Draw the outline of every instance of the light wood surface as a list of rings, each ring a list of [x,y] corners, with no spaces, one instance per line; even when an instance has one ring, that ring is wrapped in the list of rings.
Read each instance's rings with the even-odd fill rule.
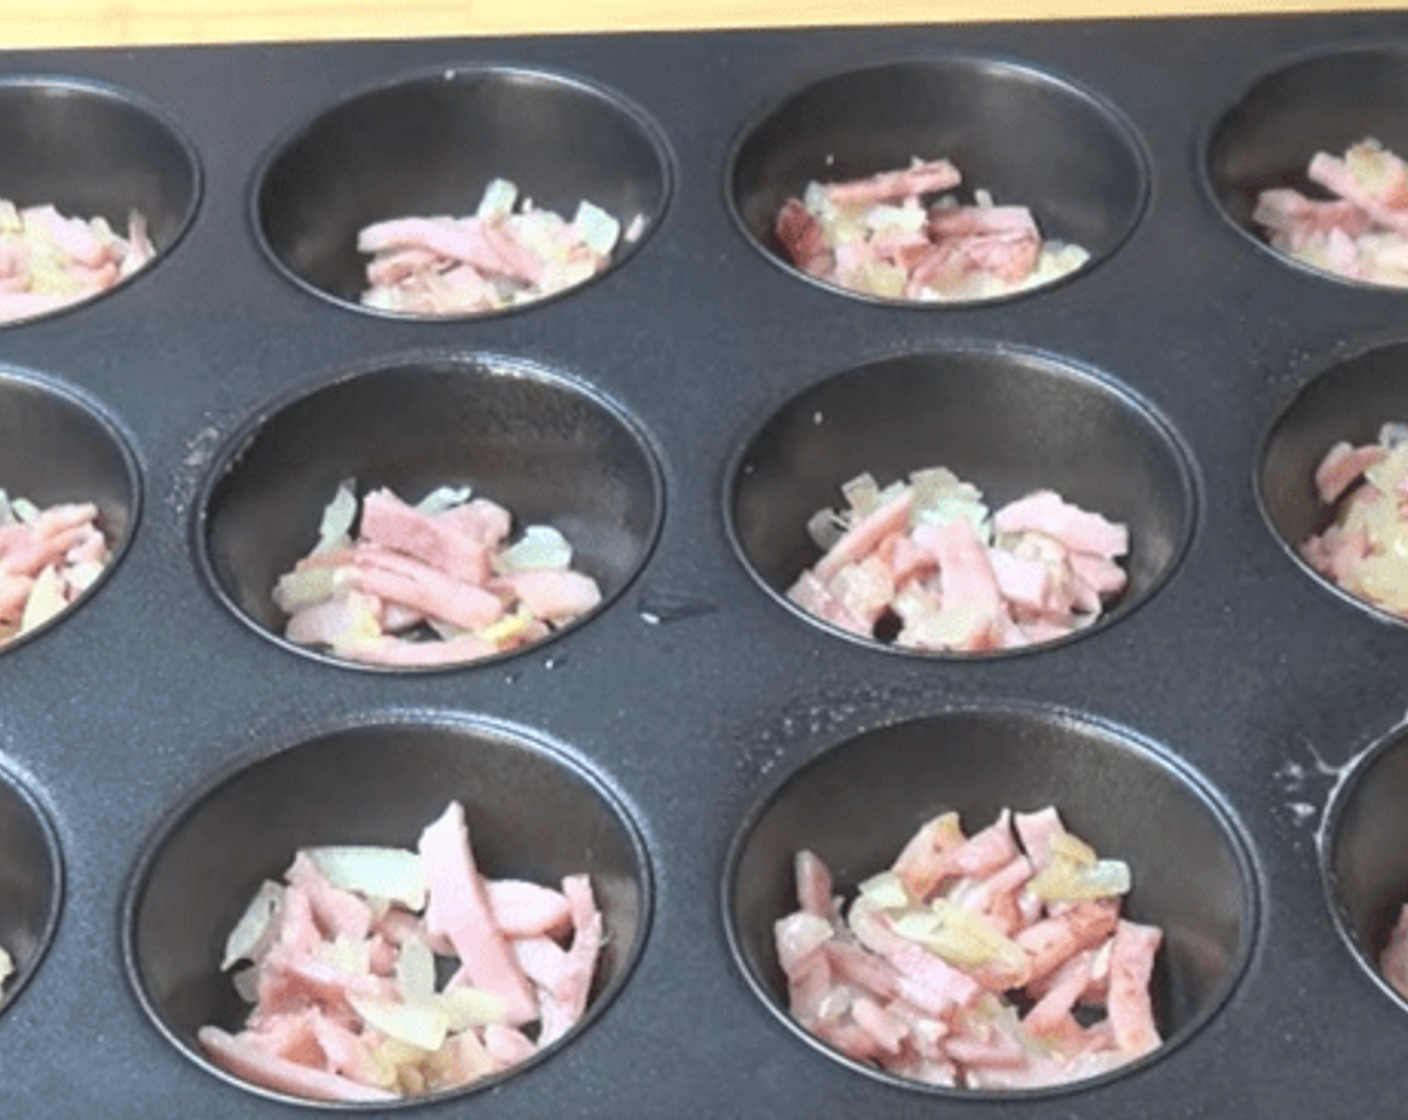
[[[1338,11],[1350,7],[1330,0],[790,0],[597,0],[596,4],[573,0],[355,0],[0,0],[0,44],[10,48],[75,46],[424,37],[468,35],[889,23],[957,22],[983,20],[1093,18],[1190,14],[1222,15]],[[1403,7],[1403,0],[1356,0],[1354,10],[1386,10]]]

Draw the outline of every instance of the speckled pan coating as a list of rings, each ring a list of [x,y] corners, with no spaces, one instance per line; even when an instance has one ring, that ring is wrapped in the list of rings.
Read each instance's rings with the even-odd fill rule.
[[[364,1115],[1016,1120],[1397,1115],[1408,1008],[1368,968],[1399,892],[1408,627],[1336,594],[1294,557],[1321,443],[1404,419],[1408,294],[1335,281],[1282,261],[1246,230],[1250,191],[1293,180],[1317,144],[1408,143],[1408,14],[34,52],[0,54],[0,100],[25,90],[0,127],[0,195],[11,167],[88,145],[104,193],[153,198],[165,239],[157,265],[101,300],[0,332],[0,434],[55,415],[66,440],[91,426],[103,495],[128,535],[112,573],[69,615],[0,658],[0,938],[17,942],[22,976],[0,1014],[0,1116],[273,1120],[327,1110],[253,1092],[212,1071],[190,1044],[191,1029],[221,998],[212,981],[221,916],[302,837],[411,841],[423,807],[456,794],[483,806],[486,856],[552,875],[586,864],[600,870],[613,952],[590,1021],[540,1062],[477,1091]],[[1136,916],[1167,918],[1172,938],[1157,989],[1169,1046],[1132,1070],[1074,1089],[984,1100],[867,1075],[787,1024],[766,931],[785,906],[790,846],[817,838],[851,884],[929,812],[958,807],[977,826],[1003,803],[1032,808],[1062,802],[1103,851],[1134,860]],[[512,480],[530,514],[579,531],[610,588],[601,609],[536,648],[474,667],[415,673],[369,672],[290,648],[273,635],[261,576],[305,545],[253,517],[267,493],[281,512],[317,517],[318,487],[362,466],[391,482],[429,487],[442,464]],[[881,471],[971,465],[998,499],[1054,481],[1135,525],[1133,594],[1093,631],[1050,648],[975,659],[885,651],[813,623],[781,601],[803,518],[872,457]],[[1089,230],[1096,260],[1059,285],[988,305],[889,307],[806,281],[771,257],[758,208],[831,165],[943,155],[950,141],[1000,199],[1024,202],[1058,234]],[[424,322],[360,311],[347,276],[346,227],[399,206],[472,210],[488,177],[507,172],[556,209],[581,196],[647,213],[646,236],[615,268],[565,297],[491,318]],[[908,94],[928,99],[941,143],[926,151]],[[40,113],[33,85],[52,87],[73,113]],[[838,111],[835,90],[863,92],[854,110]],[[293,808],[301,796],[321,806],[306,825]],[[445,436],[460,415],[472,448]],[[23,183],[60,182],[28,166]]]

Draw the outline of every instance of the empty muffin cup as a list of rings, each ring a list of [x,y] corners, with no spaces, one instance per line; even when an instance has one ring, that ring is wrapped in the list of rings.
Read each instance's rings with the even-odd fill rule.
[[[896,635],[893,609],[858,621],[828,610],[797,586],[824,555],[808,524],[818,511],[845,507],[842,485],[868,472],[882,488],[923,469],[943,467],[980,490],[991,511],[1037,490],[1054,490],[1064,501],[1127,527],[1128,550],[1116,560],[1125,573],[1126,585],[1093,622],[1097,627],[1126,614],[1154,593],[1174,569],[1192,530],[1194,506],[1191,476],[1177,441],[1162,421],[1144,405],[1098,377],[1038,354],[975,347],[928,351],[880,359],[826,379],[786,402],[748,441],[733,468],[728,504],[733,541],[758,581],[790,609],[836,633],[883,648],[921,654],[1002,649],[1002,642],[956,643],[946,648]],[[1032,628],[1030,647],[1068,640]],[[1091,632],[1084,622],[1073,634]]]
[[[1408,927],[1394,935],[1408,900],[1408,824],[1402,810],[1408,795],[1408,741],[1400,729],[1371,750],[1338,792],[1328,814],[1322,858],[1330,906],[1341,935],[1377,985],[1408,1008],[1408,963],[1402,943]]]
[[[984,190],[999,207],[1028,207],[1043,239],[1082,248],[1089,258],[1076,271],[1089,269],[1114,252],[1132,230],[1145,206],[1150,184],[1146,160],[1128,124],[1106,103],[1067,81],[1015,63],[986,58],[940,57],[878,65],[828,77],[786,97],[750,126],[730,158],[727,193],[735,216],[750,239],[767,257],[801,277],[863,299],[916,302],[919,266],[906,258],[904,268],[914,268],[909,289],[888,291],[879,272],[863,285],[857,277],[875,272],[853,262],[842,275],[820,262],[813,268],[786,251],[776,221],[789,199],[803,199],[810,182],[835,183],[905,169],[914,161],[948,160],[963,177],[953,196],[969,204]],[[982,259],[994,256],[988,241],[949,239],[957,258],[966,260],[959,273],[977,275]],[[1046,270],[1028,276],[1009,256],[1003,257],[1012,276],[999,295],[1048,280]],[[968,290],[957,279],[948,303],[969,303],[989,295]],[[1012,239],[1010,228],[995,240]]]
[[[546,268],[519,260],[525,250],[542,257],[534,237],[513,235],[505,246],[502,221],[485,239],[480,229],[432,233],[437,260],[427,285],[436,290],[473,285],[467,272],[449,276],[442,264],[468,267],[498,292],[479,301],[456,300],[448,290],[436,306],[401,311],[399,303],[361,299],[369,287],[367,254],[358,253],[359,234],[365,227],[399,218],[474,217],[492,181],[503,180],[519,188],[514,209],[553,213],[574,224],[580,203],[589,202],[620,224],[603,273],[627,259],[660,221],[670,193],[671,167],[662,136],[643,112],[618,95],[577,78],[511,67],[473,66],[417,75],[361,92],[307,122],[280,145],[259,174],[254,201],[255,225],[274,262],[298,284],[335,302],[382,314],[452,316],[492,313],[540,300],[561,278],[555,257]],[[404,245],[393,236],[390,248],[427,249],[424,239]],[[570,287],[585,281],[586,273],[572,275]],[[410,275],[397,264],[391,270],[398,276]],[[431,274],[418,266],[417,278]]]
[[[593,1023],[625,983],[646,934],[651,889],[643,848],[621,807],[599,782],[555,749],[497,727],[465,719],[400,718],[338,726],[268,754],[216,782],[161,829],[141,862],[128,898],[125,919],[125,947],[131,980],[158,1027],[185,1055],[229,1081],[280,1099],[307,1099],[298,1087],[254,1085],[211,1060],[197,1036],[203,1026],[237,1034],[250,1010],[221,966],[231,932],[265,880],[281,881],[299,849],[370,845],[415,851],[420,834],[455,801],[462,805],[476,868],[485,880],[519,880],[558,890],[564,878],[586,874],[604,927],[584,1017],[565,1034],[523,1057],[511,1072],[527,1070]],[[401,1079],[405,1100],[448,1097],[469,1087],[424,1085]],[[383,1045],[382,1058],[395,1065],[422,1065],[429,1056]],[[493,1072],[472,1083],[474,1088],[502,1083],[504,1072]],[[437,974],[434,990],[443,993],[450,977]],[[426,858],[432,903],[438,888]],[[369,981],[351,981],[352,999]],[[537,1038],[538,1026],[524,1025],[521,1033]],[[265,967],[273,975],[285,967],[270,960]],[[378,931],[386,925],[373,907]],[[369,1030],[362,1041],[379,1045]]]
[[[10,538],[0,545],[0,556],[8,554],[7,573],[0,591],[0,651],[12,649],[53,627],[99,589],[125,550],[136,526],[141,483],[135,458],[118,429],[94,405],[49,382],[12,371],[0,370],[0,489],[8,498],[0,523],[11,517]],[[37,511],[54,511],[32,530],[25,529],[16,499],[26,499]],[[102,534],[104,548],[99,554],[88,524]]]
[[[427,556],[457,581],[450,590],[471,604],[489,602],[483,625],[430,604],[422,619],[441,626],[438,633],[399,637],[385,612],[381,649],[311,638],[286,639],[287,612],[275,600],[275,586],[314,548],[325,509],[345,481],[353,480],[364,514],[372,491],[390,490],[396,503],[417,503],[441,488],[468,488],[472,499],[488,499],[513,516],[512,540],[536,526],[553,530],[570,549],[573,587],[587,586],[577,612],[553,618],[551,606],[537,611],[556,635],[601,609],[620,593],[642,565],[658,531],[663,494],[657,465],[643,437],[614,406],[567,381],[525,362],[483,357],[421,358],[351,374],[268,410],[236,438],[217,464],[198,512],[202,561],[220,596],[247,623],[282,644],[336,663],[422,670],[492,657],[547,637],[542,626],[519,627],[530,605],[525,594],[513,606],[494,568],[476,575],[405,543],[417,562]],[[420,579],[425,566],[409,567],[399,554],[387,561],[398,573]],[[459,636],[460,645],[428,640]],[[478,580],[479,587],[468,593],[459,585]],[[360,575],[343,574],[364,591]]]
[[[1255,80],[1212,129],[1205,156],[1208,187],[1227,220],[1277,259],[1341,281],[1399,287],[1408,282],[1408,273],[1398,278],[1370,263],[1372,254],[1362,243],[1357,250],[1349,243],[1359,232],[1353,224],[1337,249],[1327,249],[1318,238],[1299,231],[1294,216],[1300,205],[1284,193],[1269,195],[1260,217],[1254,219],[1262,193],[1292,191],[1317,203],[1340,196],[1321,181],[1313,183],[1307,172],[1317,152],[1339,158],[1363,140],[1375,139],[1392,152],[1408,158],[1408,51],[1388,45],[1330,49],[1287,63]],[[1274,251],[1269,242],[1272,226],[1288,230]]]
[[[46,78],[0,79],[0,150],[6,154],[0,170],[0,196],[20,209],[52,206],[66,219],[103,219],[124,245],[96,251],[87,234],[60,234],[58,243],[72,248],[52,255],[41,274],[37,267],[25,288],[0,293],[0,323],[27,320],[84,302],[150,267],[150,261],[134,233],[133,213],[155,255],[171,250],[190,224],[200,196],[201,173],[195,150],[168,114],[132,93],[76,79]],[[0,236],[15,235],[16,215],[0,220]]]
[[[61,903],[61,860],[56,838],[46,815],[31,795],[10,774],[0,771],[0,945],[12,971],[0,983],[0,1013],[17,998],[21,990],[34,974],[57,926]]]
[[[1121,730],[1059,710],[998,705],[960,708],[869,729],[824,751],[790,775],[747,818],[731,849],[723,891],[728,935],[744,976],[768,1009],[809,1045],[860,1072],[927,1093],[993,1091],[926,1083],[888,1073],[823,1043],[789,1014],[788,981],[779,962],[774,923],[798,909],[797,852],[811,851],[828,867],[848,913],[859,885],[889,867],[921,825],[954,810],[969,837],[996,821],[1004,808],[1024,814],[1055,806],[1066,828],[1105,858],[1123,860],[1131,868],[1132,888],[1123,899],[1123,918],[1164,931],[1148,990],[1162,1045],[1137,1061],[1146,1064],[1182,1044],[1213,1016],[1229,994],[1248,958],[1257,920],[1253,884],[1242,846],[1221,809],[1188,773],[1157,751]]]
[[[1342,479],[1340,493],[1326,501],[1317,483],[1317,474],[1337,443],[1366,448],[1385,437],[1391,444],[1397,437],[1383,426],[1408,424],[1408,341],[1395,341],[1369,348],[1339,362],[1306,384],[1274,422],[1262,447],[1257,476],[1258,498],[1266,521],[1297,564],[1337,596],[1383,620],[1402,625],[1408,616],[1408,573],[1394,545],[1398,515],[1372,517],[1366,536],[1353,527],[1345,534],[1336,526],[1350,514],[1360,488],[1352,476]],[[1396,510],[1396,498],[1378,503],[1383,515]],[[1376,492],[1367,486],[1360,496]]]

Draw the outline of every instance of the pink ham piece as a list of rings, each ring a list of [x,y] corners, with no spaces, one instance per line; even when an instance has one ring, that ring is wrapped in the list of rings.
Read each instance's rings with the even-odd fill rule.
[[[462,579],[478,584],[489,576],[489,556],[482,541],[459,532],[439,519],[420,512],[385,487],[368,492],[363,498],[360,531],[366,541],[419,560],[432,567],[460,574]]]
[[[222,1066],[243,1079],[293,1096],[341,1102],[384,1102],[396,1100],[397,1094],[274,1055],[250,1041],[246,1035],[232,1035],[214,1026],[204,1026],[198,1032],[198,1041]]]
[[[463,963],[463,971],[476,986],[502,997],[506,1005],[506,1021],[515,1026],[535,1020],[538,1015],[531,987],[513,956],[504,935],[495,922],[482,879],[474,864],[463,808],[458,802],[452,802],[443,815],[423,832],[417,847],[425,863],[430,900],[426,912],[426,927],[431,934],[448,937]]]

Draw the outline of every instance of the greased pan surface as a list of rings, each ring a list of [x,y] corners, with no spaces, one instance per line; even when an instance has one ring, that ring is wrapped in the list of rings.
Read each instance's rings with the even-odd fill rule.
[[[1408,1012],[1366,963],[1408,886],[1397,820],[1408,628],[1333,591],[1294,557],[1327,427],[1361,440],[1404,413],[1393,365],[1408,353],[1408,293],[1338,282],[1281,260],[1243,228],[1256,190],[1290,181],[1317,146],[1343,148],[1369,134],[1408,152],[1408,15],[1325,16],[0,53],[0,194],[121,221],[134,198],[151,210],[160,259],[114,291],[70,310],[0,329],[0,485],[43,502],[83,483],[121,538],[115,567],[69,615],[0,655],[0,933],[21,971],[0,1011],[0,1112],[7,1116],[277,1117],[339,1110],[253,1091],[213,1071],[194,1049],[193,1026],[231,1015],[213,940],[257,883],[303,842],[403,842],[456,795],[483,821],[484,859],[524,877],[594,872],[611,939],[592,1012],[579,1030],[523,1070],[466,1093],[362,1113],[448,1116],[1117,1117],[1395,1115]],[[769,929],[787,905],[792,847],[812,843],[849,887],[893,853],[925,814],[956,807],[975,828],[1005,804],[1029,810],[1051,800],[1100,848],[1135,865],[1131,912],[1170,931],[1156,987],[1166,1047],[1135,1067],[1073,1088],[990,1097],[911,1086],[843,1061],[787,1023]],[[944,462],[1002,499],[1048,484],[1133,526],[1132,595],[1090,631],[1049,647],[999,657],[909,656],[811,622],[782,598],[806,517],[860,467],[892,474]],[[329,487],[349,473],[414,488],[467,468],[491,479],[528,513],[575,529],[606,593],[600,609],[532,650],[450,670],[373,672],[299,650],[273,634],[264,580],[297,554]],[[985,304],[910,308],[850,297],[783,266],[760,237],[770,207],[828,168],[854,174],[942,154],[1056,235],[1088,240],[1093,263],[1051,287]],[[396,213],[470,211],[495,174],[561,210],[585,196],[647,226],[624,260],[580,289],[503,315],[431,322],[359,309],[345,238],[360,222]]]

